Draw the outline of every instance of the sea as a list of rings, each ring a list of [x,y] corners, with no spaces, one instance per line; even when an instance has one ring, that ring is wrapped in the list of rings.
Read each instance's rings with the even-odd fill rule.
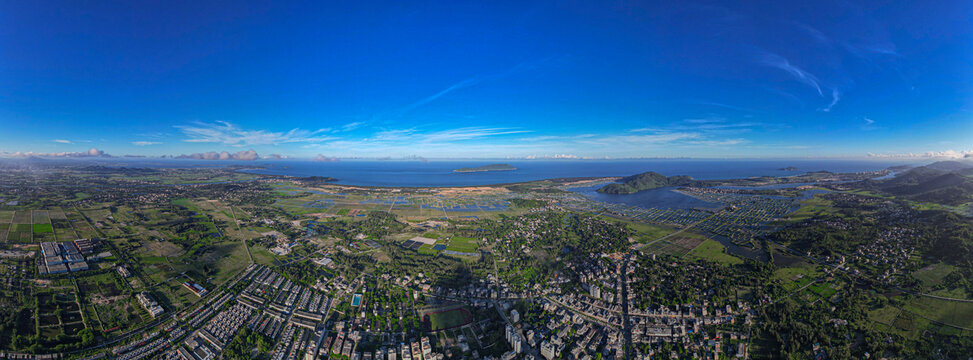
[[[883,170],[893,166],[914,164],[901,160],[821,160],[795,159],[791,160],[745,159],[659,159],[637,160],[444,160],[417,161],[407,160],[346,160],[327,162],[300,160],[215,161],[174,159],[113,159],[109,160],[87,160],[98,165],[111,166],[155,168],[193,168],[230,166],[245,167],[239,171],[249,173],[294,176],[319,176],[336,178],[336,184],[385,187],[449,187],[503,184],[557,178],[602,177],[625,176],[652,171],[668,176],[687,175],[703,180],[742,178],[760,176],[790,176],[821,170],[845,173]],[[486,165],[498,163],[509,164],[517,170],[456,173],[454,169]],[[797,170],[780,170],[791,166]]]

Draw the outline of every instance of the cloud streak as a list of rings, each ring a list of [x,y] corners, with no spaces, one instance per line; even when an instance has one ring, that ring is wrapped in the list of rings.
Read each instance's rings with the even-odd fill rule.
[[[286,132],[276,132],[260,130],[246,130],[226,121],[218,121],[211,124],[198,122],[191,125],[180,125],[175,127],[181,130],[188,137],[183,141],[195,143],[218,143],[238,147],[260,145],[276,145],[288,143],[317,143],[333,139],[335,138],[323,135],[329,129],[321,129],[314,131],[305,130],[296,128]]]
[[[419,108],[456,91],[476,86],[484,82],[504,78],[522,72],[535,69],[542,65],[560,57],[555,55],[532,61],[522,62],[504,71],[486,75],[479,75],[457,82],[434,94],[419,100],[401,109],[399,113],[400,116]]]
[[[800,82],[815,89],[820,96],[824,96],[818,78],[812,74],[792,64],[785,58],[779,55],[771,53],[766,53],[761,60],[763,64],[769,66],[785,71]]]
[[[446,95],[455,91],[475,86],[481,82],[481,77],[473,77],[468,79],[455,83],[444,89],[432,95],[422,99],[405,107],[401,112],[402,115],[434,101]]]
[[[826,112],[830,112],[835,105],[840,101],[841,97],[841,92],[837,89],[832,89],[832,101],[825,107],[821,109],[821,111]]]
[[[443,130],[424,133],[420,132],[415,129],[407,129],[387,130],[376,133],[370,140],[387,142],[392,141],[398,142],[403,141],[407,142],[432,143],[463,141],[496,136],[515,134],[528,133],[531,131],[508,128],[464,127],[466,128],[460,128]]]

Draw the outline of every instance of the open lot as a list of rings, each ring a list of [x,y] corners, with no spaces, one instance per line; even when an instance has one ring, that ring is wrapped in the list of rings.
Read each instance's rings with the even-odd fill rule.
[[[473,321],[473,316],[471,312],[463,307],[458,308],[435,310],[427,312],[422,315],[422,324],[430,331],[435,331],[454,328],[466,325]]]
[[[726,247],[714,240],[708,239],[700,243],[688,253],[689,255],[711,261],[713,261],[729,265],[743,263],[743,259],[726,253]]]

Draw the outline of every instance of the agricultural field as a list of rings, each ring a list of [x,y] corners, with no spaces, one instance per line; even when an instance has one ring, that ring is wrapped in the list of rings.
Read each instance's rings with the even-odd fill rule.
[[[43,341],[54,341],[59,335],[63,334],[69,336],[77,335],[79,331],[85,328],[85,324],[83,318],[80,308],[76,300],[76,294],[72,291],[58,291],[56,292],[47,292],[37,294],[39,314],[39,333]]]
[[[10,229],[12,220],[14,215],[14,211],[0,211],[0,243],[7,241],[7,234]]]
[[[32,217],[32,224],[45,224],[49,225],[51,220],[50,218],[49,211],[45,210],[33,210]]]

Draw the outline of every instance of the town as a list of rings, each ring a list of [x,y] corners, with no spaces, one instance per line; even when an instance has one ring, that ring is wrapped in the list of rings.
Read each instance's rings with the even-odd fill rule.
[[[969,350],[972,308],[964,301],[968,283],[948,280],[965,277],[964,264],[947,259],[933,261],[922,255],[941,250],[938,236],[968,232],[969,222],[954,214],[937,214],[935,233],[927,219],[931,215],[909,204],[841,183],[754,191],[720,187],[684,187],[679,192],[721,206],[705,209],[648,208],[599,202],[570,191],[576,180],[461,188],[365,188],[322,183],[296,178],[252,175],[221,168],[184,170],[50,168],[57,177],[38,176],[36,170],[6,171],[0,177],[1,270],[4,275],[0,330],[1,359],[350,359],[354,360],[533,359],[711,359],[867,357],[877,354],[908,354],[933,347],[956,354]],[[814,325],[817,330],[800,332],[795,319]]]

